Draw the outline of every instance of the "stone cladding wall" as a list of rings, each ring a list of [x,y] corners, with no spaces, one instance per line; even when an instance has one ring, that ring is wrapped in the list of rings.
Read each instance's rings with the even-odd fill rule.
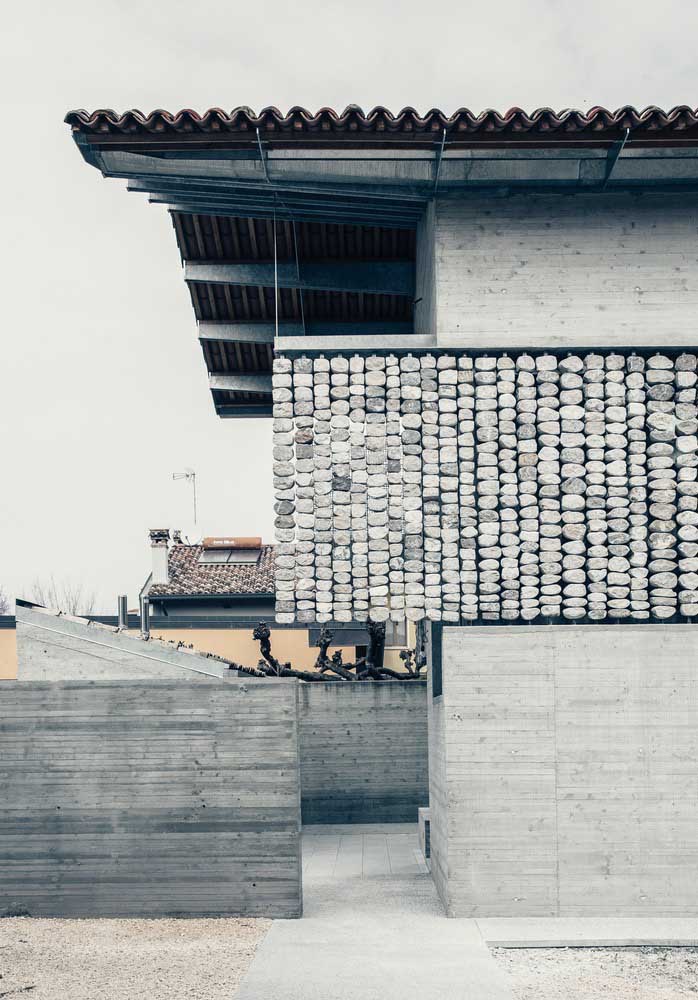
[[[393,619],[495,622],[657,620],[698,616],[698,456],[695,355],[583,354],[493,355],[278,357],[274,363],[274,483],[275,487],[277,620],[310,622]]]

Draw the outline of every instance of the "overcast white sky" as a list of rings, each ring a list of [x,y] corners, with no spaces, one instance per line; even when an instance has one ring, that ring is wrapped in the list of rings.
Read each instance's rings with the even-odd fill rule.
[[[189,465],[198,472],[200,534],[258,534],[272,540],[270,421],[222,421],[215,417],[169,215],[85,165],[61,120],[69,108],[193,108],[277,105],[391,107],[443,108],[569,107],[698,104],[695,40],[698,34],[698,7],[687,2],[492,0],[485,2],[264,2],[91,0],[87,2],[22,0],[4,18],[0,68],[3,140],[0,393],[0,586],[14,596],[28,595],[35,576],[81,579],[99,591],[99,606],[112,610],[119,592],[134,599],[149,569],[148,527],[180,527],[192,534],[190,493],[170,475]]]

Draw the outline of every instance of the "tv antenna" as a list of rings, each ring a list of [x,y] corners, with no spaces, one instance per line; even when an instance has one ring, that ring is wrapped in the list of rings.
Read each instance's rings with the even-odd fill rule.
[[[184,480],[190,482],[192,486],[193,508],[193,514],[194,526],[197,522],[196,486],[196,474],[194,470],[190,468],[186,468],[183,472],[177,472],[173,473],[172,477],[174,481]]]

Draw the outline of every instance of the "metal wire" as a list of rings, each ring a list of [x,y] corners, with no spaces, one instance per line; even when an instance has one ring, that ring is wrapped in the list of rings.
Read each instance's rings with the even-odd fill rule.
[[[267,182],[270,182],[264,151],[262,144],[259,128],[257,128],[256,133],[259,151],[262,164],[263,168],[264,175]]]
[[[279,330],[279,300],[278,277],[277,235],[276,202],[274,205],[273,228],[274,267],[274,285],[275,307],[275,338],[274,342],[275,352],[278,348]]]
[[[443,130],[441,143],[437,158],[434,182],[432,193],[432,199],[436,197],[438,186],[441,166],[447,135],[446,129]]]
[[[259,129],[256,130],[258,145],[266,182],[272,189],[274,202],[273,213],[274,239],[274,284],[275,306],[275,327],[274,344],[275,352],[278,348],[279,332],[279,298],[278,275],[277,226],[277,202],[280,204],[290,219],[293,228],[294,250],[297,276],[300,286],[300,270],[298,244],[295,219],[292,211],[279,193],[269,174],[266,159]],[[299,294],[301,317],[304,335],[306,331],[303,294],[302,288],[298,287]]]
[[[306,334],[306,326],[304,312],[304,307],[303,290],[300,284],[300,271],[298,245],[295,219],[291,219],[293,233],[295,257],[297,277],[299,285],[299,297],[302,323],[304,337]]]

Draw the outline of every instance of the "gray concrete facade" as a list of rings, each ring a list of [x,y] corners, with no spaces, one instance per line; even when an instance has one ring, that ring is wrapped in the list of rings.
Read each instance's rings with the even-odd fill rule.
[[[428,803],[427,723],[426,685],[421,682],[390,682],[302,684],[299,689],[299,714],[302,804],[303,822],[312,824],[416,822],[418,807]]]
[[[119,681],[3,682],[0,724],[0,914],[29,914],[33,916],[246,916],[299,917],[302,909],[300,857],[300,797],[296,682],[292,680],[232,680],[201,678],[198,683],[132,679]]]
[[[669,337],[673,347],[695,347],[694,317],[698,295],[696,239],[698,235],[698,203],[684,194],[588,194],[575,197],[521,194],[506,198],[437,199],[418,228],[417,285],[418,311],[415,318],[415,333],[432,335],[438,348],[501,349],[601,349],[656,346]]]
[[[432,634],[430,684],[430,786],[432,875],[450,916],[499,917],[697,917],[698,851],[694,834],[698,820],[698,648],[696,627],[690,625],[578,626],[435,628]]]

